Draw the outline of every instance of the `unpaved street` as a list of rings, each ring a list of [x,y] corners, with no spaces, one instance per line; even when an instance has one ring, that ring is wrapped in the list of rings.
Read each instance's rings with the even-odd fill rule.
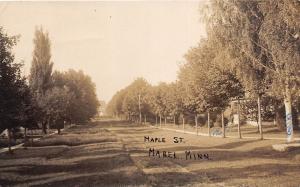
[[[204,137],[167,131],[147,126],[138,125],[117,121],[106,121],[104,122],[94,122],[84,126],[75,126],[65,131],[60,135],[54,135],[44,138],[40,141],[34,142],[33,147],[23,148],[15,150],[13,156],[6,153],[0,154],[0,186],[300,186],[300,150],[294,150],[283,153],[273,151],[270,145],[281,142],[277,140],[245,140]]]

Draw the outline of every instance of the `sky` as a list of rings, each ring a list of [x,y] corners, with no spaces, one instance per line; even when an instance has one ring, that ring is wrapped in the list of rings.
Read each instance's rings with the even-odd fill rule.
[[[34,32],[37,25],[48,31],[51,42],[51,52],[55,70],[65,71],[69,69],[82,70],[91,77],[96,86],[98,99],[108,102],[115,92],[127,86],[138,77],[144,77],[149,83],[154,85],[160,82],[171,82],[176,80],[180,64],[184,64],[184,54],[192,47],[197,45],[201,38],[205,37],[206,33],[204,24],[200,22],[199,5],[204,1],[159,1],[107,2],[94,2],[0,2],[0,24],[8,35],[20,35],[20,40],[13,50],[17,61],[24,60],[23,73],[29,75],[32,57]]]

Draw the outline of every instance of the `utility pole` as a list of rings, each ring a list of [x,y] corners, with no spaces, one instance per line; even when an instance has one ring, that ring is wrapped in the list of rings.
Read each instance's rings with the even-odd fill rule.
[[[138,95],[139,99],[139,122],[141,125],[142,121],[141,108],[140,97],[142,96],[140,94]]]

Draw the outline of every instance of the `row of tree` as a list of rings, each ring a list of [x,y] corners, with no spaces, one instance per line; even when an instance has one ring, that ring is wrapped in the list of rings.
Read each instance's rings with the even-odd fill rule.
[[[198,46],[191,48],[185,56],[186,62],[180,69],[176,83],[167,84],[163,83],[157,86],[151,86],[143,79],[136,80],[131,85],[117,93],[108,104],[108,113],[118,115],[124,114],[128,118],[139,115],[140,110],[142,114],[170,116],[208,113],[222,113],[233,99],[244,105],[240,108],[249,116],[255,116],[258,122],[262,139],[262,117],[268,118],[275,117],[278,125],[282,130],[286,126],[289,141],[291,141],[294,127],[298,126],[297,122],[300,104],[299,100],[300,96],[299,86],[300,82],[300,45],[299,34],[300,1],[274,1],[270,0],[259,1],[214,0],[201,8],[201,17],[207,28],[207,38],[201,40]],[[283,117],[287,118],[284,124]]]
[[[37,28],[35,33],[34,42],[34,47],[32,64],[30,74],[28,79],[21,74],[22,63],[15,62],[12,49],[17,43],[18,37],[11,37],[4,33],[3,27],[0,27],[0,133],[7,128],[9,138],[11,135],[11,130],[17,127],[32,128],[42,128],[44,133],[47,133],[47,128],[55,128],[59,130],[64,127],[64,123],[80,123],[88,121],[97,113],[97,109],[99,105],[95,92],[95,86],[90,77],[81,71],[69,70],[65,72],[53,71],[53,62],[51,62],[51,46],[49,37],[47,32],[44,32],[42,28]]]

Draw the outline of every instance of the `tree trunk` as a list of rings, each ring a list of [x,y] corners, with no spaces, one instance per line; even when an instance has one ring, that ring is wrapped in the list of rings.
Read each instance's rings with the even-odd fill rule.
[[[165,116],[164,120],[165,126],[167,124],[167,120]]]
[[[261,111],[261,96],[258,96],[257,105],[258,103],[258,123],[260,135],[260,139],[263,140],[263,135],[262,126]]]
[[[287,141],[288,143],[292,141],[293,139],[293,127],[292,110],[292,104],[291,93],[289,88],[287,84],[285,92],[284,104],[285,106],[286,122],[287,136]]]
[[[141,107],[141,94],[139,94],[138,97],[139,101],[138,99],[139,109],[139,124],[142,124],[142,120]]]
[[[174,114],[174,125],[176,125],[176,116]]]
[[[140,112],[139,117],[139,124],[142,124],[142,114]]]
[[[27,141],[28,143],[27,139],[28,141],[27,134],[27,128],[25,126],[24,131],[24,144],[25,142],[24,146],[25,148]]]
[[[276,125],[278,129],[279,130],[283,131],[285,127],[284,114],[281,112],[284,112],[280,110],[282,109],[275,109],[275,117]]]
[[[147,121],[146,116],[145,114],[144,116],[144,123],[146,124]]]
[[[185,134],[185,120],[183,116],[183,130]]]
[[[59,135],[61,133],[61,129],[59,128],[57,130]]]
[[[222,116],[222,124],[223,138],[227,137],[225,135],[225,130],[224,117],[224,113],[223,110],[221,116],[222,114],[221,118]]]
[[[196,129],[196,135],[198,135],[198,117],[196,113],[195,117],[195,121]]]
[[[31,148],[33,145],[33,132],[31,128]]]
[[[27,128],[25,126],[24,131],[24,138],[26,142],[27,139]]]
[[[42,122],[42,130],[44,134],[47,134],[47,122],[43,121],[45,122]]]
[[[160,129],[162,127],[161,118],[161,113],[159,117],[160,119]]]
[[[241,135],[240,122],[240,102],[238,99],[238,111],[237,109],[238,115],[238,136],[241,140],[242,137]]]
[[[208,110],[208,117],[207,115],[208,119],[207,123],[208,125],[208,136],[212,136],[210,134],[210,112]]]
[[[9,153],[12,153],[11,144],[11,129],[7,129],[8,135],[8,147]]]
[[[158,125],[158,122],[157,115],[155,116],[156,118],[156,125]]]

